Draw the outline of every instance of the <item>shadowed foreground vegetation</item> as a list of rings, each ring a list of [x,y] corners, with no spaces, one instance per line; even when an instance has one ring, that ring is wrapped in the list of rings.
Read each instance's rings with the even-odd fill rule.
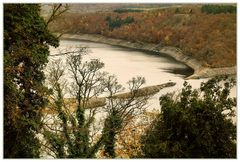
[[[223,77],[216,77],[202,84],[199,90],[194,89],[186,82],[184,83],[184,87],[179,95],[175,98],[173,94],[164,95],[160,97],[161,112],[142,137],[141,141],[142,143],[143,157],[150,158],[236,158],[236,126],[230,118],[235,117],[236,98],[231,98],[228,96],[230,93],[230,89],[236,84],[234,80]]]
[[[49,46],[57,47],[60,41],[49,30],[49,24],[67,10],[67,5],[53,4],[53,12],[46,21],[40,16],[40,4],[4,4],[4,158],[99,158],[119,158],[123,157],[132,158],[236,158],[236,124],[231,120],[235,117],[236,97],[230,97],[230,91],[236,84],[236,80],[225,77],[218,77],[210,79],[205,83],[201,84],[200,89],[194,89],[186,83],[179,94],[167,94],[160,97],[160,105],[157,112],[147,112],[146,110],[149,99],[164,86],[146,87],[141,89],[145,81],[144,77],[134,77],[127,82],[128,93],[123,93],[125,89],[117,80],[116,76],[103,71],[104,63],[97,59],[92,59],[84,62],[82,58],[87,52],[86,48],[81,48],[73,52],[69,51],[66,62],[62,63],[62,58],[49,62]],[[190,11],[182,8],[175,13],[175,9],[137,13],[124,13],[120,16],[122,20],[130,16],[134,17],[134,22],[123,24],[111,31],[106,23],[105,16],[109,16],[109,13],[79,15],[68,15],[64,18],[70,21],[58,21],[62,30],[69,26],[69,32],[76,33],[80,32],[95,33],[99,32],[104,35],[121,38],[133,41],[141,41],[158,42],[167,45],[179,45],[187,54],[191,54],[201,60],[202,56],[210,66],[231,65],[235,56],[235,30],[236,24],[235,20],[236,14],[201,14],[198,7]],[[91,99],[100,98],[106,96],[106,104],[101,105],[101,109],[95,108],[88,109]],[[77,104],[69,106],[65,99],[66,91]],[[44,108],[50,105],[56,114],[43,112]],[[74,106],[76,111],[72,112],[70,106]],[[220,57],[215,64],[212,59],[216,59]],[[169,83],[164,85],[171,86],[175,83]],[[70,75],[71,80],[65,79]],[[119,15],[115,13],[111,16]]]

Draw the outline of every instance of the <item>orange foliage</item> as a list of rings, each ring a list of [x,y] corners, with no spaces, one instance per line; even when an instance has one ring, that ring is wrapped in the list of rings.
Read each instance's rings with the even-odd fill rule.
[[[180,13],[176,14],[174,8],[172,8],[161,10],[156,10],[140,12],[121,13],[121,14],[108,12],[104,13],[68,14],[61,20],[59,20],[52,25],[52,30],[63,31],[70,33],[78,33],[101,34],[108,37],[123,39],[130,41],[138,41],[147,42],[177,47],[183,50],[185,54],[193,57],[211,67],[223,67],[236,65],[236,14],[204,14],[200,12],[200,8],[196,5],[187,5],[186,7],[180,8]],[[106,19],[107,16],[115,17],[118,16],[123,19],[129,16],[134,17],[134,22],[130,24],[124,25],[111,31],[108,26]],[[189,9],[192,9],[192,13],[188,13]]]
[[[143,114],[130,119],[128,123],[120,133],[117,138],[117,142],[115,147],[116,157],[117,158],[135,158],[142,154],[141,149],[141,145],[140,141],[141,137],[145,132],[145,131],[147,128],[149,126],[159,113],[157,110],[154,110],[150,112],[146,112]],[[103,149],[99,151],[97,157],[100,158],[108,158],[108,157],[104,151]]]

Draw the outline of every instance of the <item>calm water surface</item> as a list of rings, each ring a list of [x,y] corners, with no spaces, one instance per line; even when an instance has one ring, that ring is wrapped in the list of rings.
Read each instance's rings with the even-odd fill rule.
[[[149,108],[159,108],[159,97],[163,94],[176,91],[179,92],[183,86],[184,80],[185,77],[191,75],[193,71],[185,65],[170,58],[165,55],[154,54],[154,53],[115,46],[105,44],[97,43],[86,41],[66,40],[62,40],[58,49],[51,49],[51,54],[57,54],[59,49],[73,48],[80,47],[89,47],[90,53],[83,57],[87,60],[90,59],[95,59],[97,58],[106,64],[103,70],[116,75],[120,83],[126,86],[126,82],[135,76],[143,76],[146,80],[146,84],[143,86],[147,86],[161,84],[170,81],[176,82],[176,85],[173,87],[166,88],[162,90],[157,94],[153,97],[149,104]],[[198,79],[194,80],[186,80],[191,84],[193,88],[199,88],[201,82],[208,80],[206,79]],[[231,91],[231,96],[236,96],[236,87]],[[65,61],[66,56],[59,56],[57,57],[52,57],[52,59],[60,58]]]
[[[143,86],[148,86],[160,84],[172,81],[177,83],[174,87],[165,88],[155,95],[152,98],[149,102],[148,109],[149,110],[155,109],[160,110],[159,97],[163,94],[171,92],[180,92],[184,82],[184,78],[192,74],[192,70],[190,68],[183,64],[163,55],[157,55],[153,53],[144,51],[114,46],[98,43],[89,42],[85,41],[67,40],[62,40],[58,49],[50,48],[51,54],[57,54],[61,50],[68,48],[85,47],[89,47],[91,52],[83,58],[87,60],[97,58],[106,64],[103,70],[108,72],[117,76],[118,80],[122,85],[126,86],[126,82],[135,76],[143,76],[146,80],[146,84]],[[193,88],[199,88],[202,81],[206,81],[208,79],[199,79],[195,80],[186,80],[191,84]],[[66,56],[59,56],[55,57],[50,57],[50,61],[56,59],[61,59],[64,61],[66,60]],[[96,119],[100,121],[100,120],[105,114],[99,113],[96,115]],[[236,87],[231,91],[231,96],[236,96]],[[43,158],[51,158],[50,156],[43,154],[42,155]],[[68,74],[65,78],[70,80],[70,75]],[[234,122],[236,122],[236,118],[233,118]]]

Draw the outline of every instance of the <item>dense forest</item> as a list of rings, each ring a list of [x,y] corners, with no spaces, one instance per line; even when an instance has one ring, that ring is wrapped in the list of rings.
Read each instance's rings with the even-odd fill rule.
[[[83,61],[83,57],[89,53],[88,48],[82,47],[72,51],[68,48],[66,64],[65,66],[60,58],[50,62],[50,47],[59,47],[59,37],[51,32],[58,22],[59,24],[58,32],[69,28],[69,32],[99,33],[110,37],[114,37],[136,41],[158,42],[167,45],[177,44],[176,39],[182,39],[177,45],[190,54],[197,55],[189,52],[199,51],[195,43],[199,42],[199,49],[208,43],[204,50],[215,50],[220,53],[208,56],[220,58],[215,62],[205,62],[212,66],[219,66],[229,61],[228,65],[233,65],[236,57],[232,47],[236,47],[235,32],[235,14],[225,13],[209,15],[201,12],[197,8],[190,11],[182,8],[169,10],[145,12],[138,12],[108,13],[79,15],[68,14],[63,17],[59,17],[67,11],[67,5],[57,4],[53,5],[51,15],[47,18],[43,18],[40,13],[42,7],[38,4],[4,4],[4,125],[4,158],[153,158],[236,158],[236,125],[231,118],[236,116],[236,97],[230,97],[230,91],[236,84],[236,79],[225,76],[219,76],[202,83],[199,89],[193,89],[186,81],[179,93],[168,93],[160,97],[158,111],[145,111],[148,100],[161,89],[153,88],[142,88],[146,81],[144,77],[133,77],[128,82],[128,93],[124,93],[124,87],[118,82],[117,77],[104,71],[104,63],[97,59],[92,59],[88,61]],[[105,114],[105,118],[99,121],[97,115],[100,111]],[[66,91],[71,91],[71,98],[65,98]],[[226,56],[225,46],[233,53]],[[72,81],[66,80],[66,74],[70,74]],[[92,100],[102,101],[94,106]],[[204,25],[198,22],[207,23],[204,19],[213,20]],[[209,41],[209,32],[214,37]],[[172,86],[176,85],[171,82],[165,85]],[[195,31],[199,26],[204,29]],[[176,32],[188,30],[181,34]],[[163,30],[155,30],[160,26]],[[179,21],[177,27],[175,21]],[[221,40],[226,37],[227,41]],[[103,93],[106,97],[102,97]]]
[[[83,13],[68,13],[51,25],[51,29],[56,32],[60,32],[77,34],[79,33],[100,34],[109,37],[122,39],[134,42],[147,42],[159,44],[163,46],[172,46],[180,48],[183,52],[183,53],[200,61],[207,67],[228,67],[236,65],[236,7],[229,5],[184,5],[186,6],[149,10],[144,10],[132,8],[115,9],[115,10],[111,12]],[[127,19],[131,19],[128,24],[123,21]],[[114,20],[110,22],[109,20]]]

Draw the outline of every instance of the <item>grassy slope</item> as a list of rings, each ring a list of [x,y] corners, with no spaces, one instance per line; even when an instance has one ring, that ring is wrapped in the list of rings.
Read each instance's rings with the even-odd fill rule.
[[[207,67],[227,67],[236,65],[236,14],[202,14],[199,7],[197,5],[193,6],[189,6],[180,8],[180,13],[176,14],[174,8],[132,13],[124,13],[120,14],[111,12],[93,13],[77,14],[75,13],[67,14],[52,25],[52,30],[57,31],[62,31],[75,34],[79,33],[100,34],[108,37],[124,39],[129,41],[138,42],[149,42],[163,45],[174,46],[182,49],[185,54],[194,58],[202,62]],[[105,20],[107,16],[116,17],[117,15],[123,18],[130,16],[134,17],[135,22],[128,25],[124,25],[111,31],[108,27],[106,20]],[[192,14],[188,13],[190,8],[193,10]]]

